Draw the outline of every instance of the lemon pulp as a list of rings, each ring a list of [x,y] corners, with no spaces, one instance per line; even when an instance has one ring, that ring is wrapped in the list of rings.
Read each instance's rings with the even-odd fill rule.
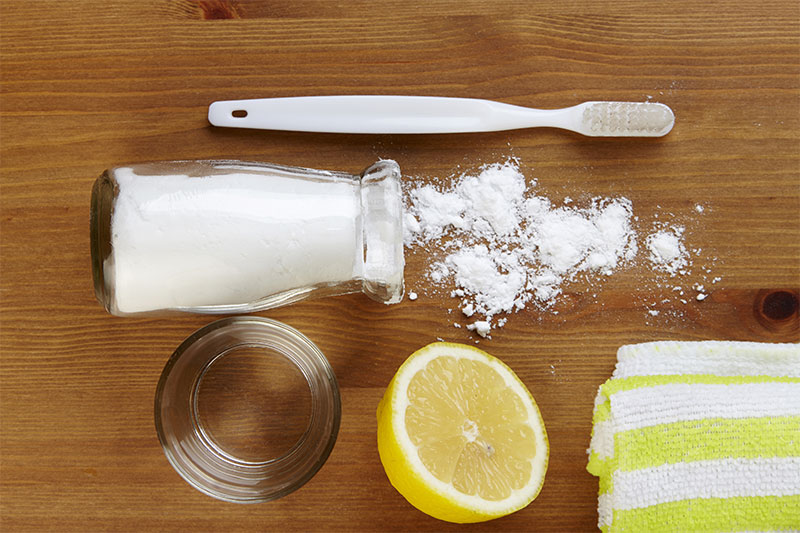
[[[414,353],[398,370],[379,407],[379,450],[384,467],[392,484],[417,508],[440,519],[458,522],[474,522],[499,517],[522,508],[535,498],[542,485],[547,464],[548,448],[543,422],[532,396],[511,369],[487,353],[469,346],[449,343],[434,343]]]
[[[471,360],[459,360],[449,356],[439,356],[413,377],[408,388],[409,405],[405,415],[406,430],[423,464],[440,481],[450,484],[464,494],[475,495],[488,500],[499,500],[509,497],[512,491],[520,489],[530,477],[532,467],[530,461],[535,455],[535,442],[532,429],[527,424],[527,414],[521,400],[506,387],[502,378],[496,371],[483,362]]]

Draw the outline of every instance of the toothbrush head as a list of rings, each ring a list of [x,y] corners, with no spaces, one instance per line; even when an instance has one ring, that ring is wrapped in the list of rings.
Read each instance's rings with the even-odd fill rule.
[[[647,102],[643,103],[633,102],[586,102],[581,117],[581,133],[588,136],[628,137],[658,137],[666,135],[673,127],[675,118],[671,109],[664,104]]]

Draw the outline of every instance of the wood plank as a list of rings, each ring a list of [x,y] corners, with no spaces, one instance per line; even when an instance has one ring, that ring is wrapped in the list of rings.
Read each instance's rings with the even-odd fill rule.
[[[555,316],[529,306],[479,345],[508,363],[532,391],[542,410],[553,451],[543,492],[531,506],[509,517],[468,528],[477,531],[585,531],[595,529],[597,480],[584,471],[595,391],[611,374],[619,345],[658,339],[722,339],[779,342],[800,340],[796,300],[800,287],[800,14],[791,1],[647,2],[636,0],[374,2],[307,0],[293,2],[161,0],[109,1],[8,0],[0,4],[0,527],[5,531],[130,531],[224,530],[329,531],[444,531],[464,528],[434,520],[414,510],[387,482],[377,456],[375,408],[395,370],[408,354],[437,338],[474,344],[476,336],[455,326],[458,302],[443,291],[429,295],[425,254],[407,255],[406,282],[421,297],[389,307],[352,295],[306,302],[262,313],[304,331],[328,356],[342,388],[343,416],[337,445],[323,469],[303,489],[270,504],[242,506],[215,501],[191,488],[168,466],[152,424],[155,386],[167,358],[187,335],[213,320],[207,316],[120,319],[109,315],[94,300],[89,253],[89,194],[95,178],[112,165],[149,160],[231,158],[357,172],[380,157],[397,159],[408,183],[432,183],[513,156],[538,193],[560,202],[566,195],[585,203],[595,196],[625,196],[633,202],[641,232],[665,215],[686,225],[687,241],[703,251],[683,286],[720,276],[705,301],[660,303],[670,292],[642,262],[620,271],[594,288],[580,282],[569,286]],[[556,130],[528,130],[482,134],[387,136],[330,135],[214,129],[206,121],[207,104],[222,99],[356,93],[417,94],[486,98],[532,107],[557,108],[588,100],[655,100],[671,105],[677,116],[675,129],[664,139],[589,139]]]

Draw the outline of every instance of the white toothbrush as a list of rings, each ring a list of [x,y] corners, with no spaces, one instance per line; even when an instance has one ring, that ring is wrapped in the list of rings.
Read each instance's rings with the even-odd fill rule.
[[[210,104],[208,115],[209,122],[215,126],[312,132],[374,134],[414,134],[484,132],[536,127],[550,127],[566,129],[588,136],[609,137],[657,137],[665,135],[673,128],[674,114],[668,106],[659,103],[615,102],[586,102],[569,108],[550,110],[528,108],[481,99],[418,96],[353,95],[349,96],[318,96],[219,101]]]

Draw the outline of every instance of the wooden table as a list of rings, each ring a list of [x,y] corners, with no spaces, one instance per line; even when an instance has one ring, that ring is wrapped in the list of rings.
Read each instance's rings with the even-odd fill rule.
[[[441,295],[384,307],[358,294],[306,302],[262,314],[298,327],[324,351],[339,378],[343,402],[342,426],[334,451],[318,475],[299,491],[273,503],[245,506],[219,502],[190,488],[168,465],[153,426],[153,392],[165,361],[182,340],[213,317],[119,318],[108,315],[94,299],[89,254],[89,200],[92,183],[104,169],[127,161],[232,158],[356,172],[380,157],[397,159],[407,180],[423,182],[515,156],[539,193],[554,199],[623,195],[632,201],[643,228],[660,212],[687,222],[687,243],[703,251],[686,286],[699,280],[705,265],[719,278],[705,301],[676,302],[646,307],[659,294],[645,260],[610,277],[592,300],[578,284],[568,288],[557,315],[530,308],[509,317],[507,326],[479,344],[514,368],[536,397],[546,422],[551,446],[550,466],[542,493],[530,507],[503,519],[460,529],[514,531],[590,531],[595,528],[597,480],[584,471],[595,391],[612,371],[619,345],[656,339],[797,341],[800,274],[800,16],[796,3],[783,0],[698,2],[586,1],[559,2],[479,1],[388,2],[303,0],[288,2],[164,0],[108,1],[7,0],[0,7],[2,94],[1,286],[0,525],[4,531],[456,530],[415,510],[388,484],[377,456],[375,408],[391,376],[409,353],[437,338],[472,344],[477,337],[453,326],[455,300]],[[206,122],[207,104],[218,99],[360,93],[478,97],[543,108],[568,106],[586,100],[660,100],[675,109],[675,130],[663,139],[592,139],[556,130],[427,136],[330,135],[215,129]],[[425,289],[425,257],[409,256],[405,280],[411,289]]]

